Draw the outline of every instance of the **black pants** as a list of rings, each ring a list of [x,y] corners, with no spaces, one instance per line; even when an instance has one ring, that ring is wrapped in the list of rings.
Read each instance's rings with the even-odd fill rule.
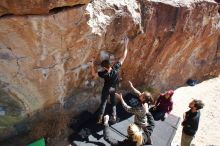
[[[160,109],[156,107],[156,108],[153,107],[149,109],[149,111],[152,115],[153,116],[155,121],[156,121],[164,119],[165,116],[165,112],[161,111]]]
[[[108,100],[109,94],[110,96],[111,105],[112,111],[112,116],[116,116],[116,102],[115,93],[116,87],[111,87],[113,88],[109,87],[103,87],[102,91],[101,100],[101,104],[99,108],[99,113],[98,111],[99,116],[103,116],[105,112],[106,105]],[[112,88],[112,92],[111,90]]]
[[[147,126],[144,128],[142,128],[145,134],[149,137],[150,137],[153,132],[153,131],[155,127],[155,122],[153,117],[151,113],[147,113],[146,116],[147,116],[147,120],[148,126]]]

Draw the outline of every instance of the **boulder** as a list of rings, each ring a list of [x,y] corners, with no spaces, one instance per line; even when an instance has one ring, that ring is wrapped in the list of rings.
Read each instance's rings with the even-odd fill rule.
[[[168,1],[158,0],[119,0],[94,0],[89,3],[85,0],[81,1],[72,0],[68,1],[56,0],[47,2],[42,0],[28,2],[23,0],[18,2],[2,0],[0,4],[5,10],[13,14],[18,14],[22,16],[14,15],[0,18],[0,80],[8,85],[4,88],[10,95],[19,99],[25,107],[26,111],[31,112],[49,106],[56,102],[60,102],[64,106],[66,97],[73,97],[76,110],[80,111],[86,109],[96,109],[98,106],[82,105],[86,103],[99,103],[98,98],[95,98],[100,95],[102,84],[99,80],[93,80],[87,63],[94,57],[97,63],[95,67],[100,68],[99,64],[102,59],[106,57],[110,57],[116,61],[122,54],[124,47],[123,40],[125,36],[129,36],[128,55],[123,65],[120,73],[122,78],[121,87],[127,87],[127,81],[131,80],[136,87],[140,86],[156,88],[162,90],[182,86],[190,78],[200,81],[205,79],[209,76],[214,76],[219,75],[220,61],[220,19],[218,11],[219,7],[215,1],[209,0]],[[53,13],[47,13],[52,9],[56,7],[63,7],[70,4],[72,6]],[[47,15],[23,15],[25,14],[49,14]],[[74,7],[75,4],[87,4]]]

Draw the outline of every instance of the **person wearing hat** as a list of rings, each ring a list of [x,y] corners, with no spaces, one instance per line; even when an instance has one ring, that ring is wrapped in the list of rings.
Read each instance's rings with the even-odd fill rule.
[[[174,93],[174,91],[172,90],[170,90],[163,94],[160,94],[160,95],[156,102],[155,106],[150,108],[149,111],[153,116],[156,121],[160,120],[164,121],[165,119],[172,110],[173,108],[173,104],[172,97]]]

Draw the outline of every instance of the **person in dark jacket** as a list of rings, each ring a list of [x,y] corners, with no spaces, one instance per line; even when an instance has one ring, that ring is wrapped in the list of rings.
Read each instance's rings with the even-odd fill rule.
[[[156,121],[160,120],[164,121],[167,116],[171,112],[173,108],[173,104],[172,97],[174,93],[174,91],[172,90],[170,90],[163,94],[160,94],[160,95],[156,102],[155,106],[149,109],[149,110],[153,116]]]
[[[125,45],[125,47],[123,55],[119,60],[120,61],[116,62],[112,67],[109,60],[103,60],[101,63],[102,68],[103,66],[104,71],[99,71],[98,74],[95,70],[94,64],[93,60],[90,64],[91,71],[94,78],[100,77],[104,79],[104,86],[102,90],[101,97],[101,104],[99,108],[98,115],[97,123],[102,123],[103,117],[105,110],[107,102],[109,96],[110,94],[110,98],[112,107],[112,122],[116,122],[116,102],[115,95],[116,87],[118,86],[119,82],[119,70],[125,59],[127,55],[127,50],[128,40],[127,36],[124,41]]]
[[[129,125],[127,130],[128,136],[128,138],[122,141],[119,141],[111,137],[109,130],[110,130],[109,128],[108,121],[109,117],[107,114],[104,118],[104,125],[105,127],[103,132],[104,136],[104,139],[108,142],[113,146],[138,146],[151,144],[151,140],[150,137],[152,133],[155,126],[154,120],[151,114],[149,113],[147,113],[148,122],[148,126],[144,129],[142,129],[135,124],[134,123]]]
[[[197,100],[195,99],[189,103],[189,106],[190,110],[185,113],[183,117],[182,127],[183,126],[181,141],[181,146],[190,146],[193,139],[198,129],[200,116],[200,108],[201,110],[204,106],[204,104],[201,100]]]

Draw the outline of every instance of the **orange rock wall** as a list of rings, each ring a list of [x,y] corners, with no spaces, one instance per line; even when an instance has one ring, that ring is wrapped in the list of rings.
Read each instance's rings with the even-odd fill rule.
[[[219,75],[220,59],[219,37],[220,31],[220,19],[218,11],[219,7],[218,4],[210,0],[205,0],[198,2],[190,1],[190,3],[177,3],[174,0],[169,3],[157,0],[143,1],[145,0],[124,0],[120,1],[116,0],[95,0],[87,4],[70,8],[63,9],[56,13],[50,13],[47,15],[29,15],[19,16],[13,15],[0,18],[0,80],[8,85],[4,89],[21,100],[24,104],[27,111],[33,111],[56,102],[64,103],[64,98],[74,94],[79,91],[83,91],[82,98],[87,97],[87,101],[81,100],[77,100],[75,104],[82,104],[95,98],[88,98],[89,94],[97,89],[99,95],[101,85],[99,81],[92,80],[87,64],[94,56],[98,65],[102,58],[109,54],[116,60],[122,55],[123,47],[122,40],[126,34],[130,38],[128,56],[125,61],[121,70],[122,86],[126,87],[128,80],[131,80],[135,86],[146,86],[162,89],[174,88],[183,85],[188,78],[194,78],[202,81],[208,75]],[[17,4],[7,1],[1,1],[0,4],[5,9],[11,13],[20,15],[27,14],[47,14],[51,8],[64,6],[67,4],[57,5],[64,2],[56,0],[46,5],[44,0],[41,0],[28,4],[24,0]],[[85,3],[89,1],[70,1],[74,3]],[[30,9],[24,9],[27,5]]]

